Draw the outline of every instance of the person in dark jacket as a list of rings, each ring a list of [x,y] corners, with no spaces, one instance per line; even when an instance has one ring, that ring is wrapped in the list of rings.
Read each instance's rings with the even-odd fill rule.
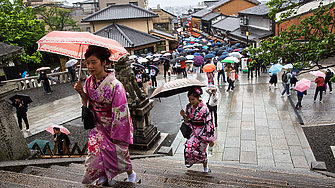
[[[23,119],[26,125],[26,131],[29,132],[29,125],[27,117],[27,113],[28,105],[23,102],[20,98],[16,98],[14,103],[10,104],[16,108],[16,110],[18,121],[19,127],[21,131],[23,130],[22,127],[22,119]]]
[[[166,78],[166,72],[168,72],[169,78],[171,76],[170,71],[169,73],[170,61],[166,59],[163,59],[164,71],[164,78]]]
[[[60,131],[60,128],[54,127],[53,130],[55,134],[54,135],[54,142],[57,143],[58,143],[58,153],[62,155],[63,153],[63,142],[65,142],[67,146],[68,149],[70,144],[70,140],[68,136],[64,133]]]
[[[333,72],[330,72],[332,71],[328,68],[326,72],[325,83],[324,81],[325,85],[325,90],[324,90],[326,94],[326,85],[328,84],[330,92],[331,95],[332,93],[332,84],[330,80],[334,75]]]

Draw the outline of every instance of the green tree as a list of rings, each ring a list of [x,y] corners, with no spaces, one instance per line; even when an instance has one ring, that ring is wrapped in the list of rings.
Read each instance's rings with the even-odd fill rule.
[[[58,31],[62,31],[66,30],[65,27],[71,27],[70,31],[71,30],[80,30],[80,26],[77,23],[77,21],[74,21],[71,14],[74,11],[70,9],[63,8],[63,3],[59,2],[61,3],[53,3],[45,4],[36,8],[35,7],[35,12],[44,22],[48,27],[48,30],[52,31],[56,30]]]
[[[333,11],[335,4],[334,2],[326,6],[321,2],[316,10],[309,10],[313,12],[311,16],[303,18],[298,17],[300,24],[298,25],[293,24],[286,29],[282,31],[276,36],[270,37],[261,41],[259,48],[248,47],[245,52],[250,52],[252,60],[257,56],[266,64],[273,63],[277,63],[279,59],[288,60],[294,63],[294,67],[300,69],[309,70],[315,67],[319,69],[329,67],[335,66],[335,64],[331,65],[323,66],[321,60],[333,55],[335,51],[334,23],[334,18]],[[273,17],[285,7],[287,11],[282,13],[277,21],[280,25],[286,19],[297,14],[297,11],[302,4],[303,3],[297,3],[286,0],[271,0],[266,4],[269,6],[270,10],[269,16]]]
[[[29,63],[33,62],[38,64],[40,61],[40,56],[39,52],[36,52],[37,48],[36,41],[45,35],[45,25],[40,21],[36,19],[31,8],[25,6],[22,0],[14,0],[13,3],[8,0],[0,0],[0,41],[7,44],[17,46],[24,46],[25,53],[19,56],[21,62]]]

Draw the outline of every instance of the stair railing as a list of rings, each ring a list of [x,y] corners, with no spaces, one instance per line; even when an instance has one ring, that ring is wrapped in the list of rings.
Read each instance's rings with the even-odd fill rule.
[[[32,149],[37,150],[39,150],[41,154],[41,157],[45,159],[54,158],[65,158],[82,157],[86,157],[87,155],[87,149],[88,145],[87,142],[81,150],[78,144],[79,143],[75,143],[71,151],[70,150],[65,142],[64,141],[60,144],[62,144],[63,152],[63,154],[56,154],[58,147],[58,143],[57,141],[52,151],[51,148],[47,142],[43,149],[36,143],[32,146]]]

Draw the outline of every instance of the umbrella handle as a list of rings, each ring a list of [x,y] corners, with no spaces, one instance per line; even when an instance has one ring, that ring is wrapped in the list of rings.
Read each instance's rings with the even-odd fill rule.
[[[181,101],[180,94],[178,94],[180,106],[182,111],[183,108],[182,107]]]
[[[80,66],[78,76],[78,81],[80,81],[81,74],[82,70],[82,65],[83,51],[83,47],[81,43],[79,49],[79,51],[81,46],[82,50],[80,62]]]

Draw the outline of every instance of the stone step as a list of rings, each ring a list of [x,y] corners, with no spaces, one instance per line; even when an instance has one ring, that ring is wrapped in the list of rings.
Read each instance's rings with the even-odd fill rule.
[[[249,180],[256,180],[258,179],[262,181],[264,180],[269,181],[275,181],[274,183],[282,182],[286,182],[290,185],[309,185],[309,182],[319,186],[327,186],[335,184],[335,180],[331,178],[319,175],[316,176],[296,173],[292,172],[290,173],[286,173],[274,171],[264,170],[258,170],[238,167],[234,167],[210,164],[209,166],[213,173],[220,173],[224,178],[228,175],[230,177],[235,176],[240,177],[238,176],[248,177]],[[138,163],[133,161],[134,169],[138,168],[151,169],[166,169],[171,170],[171,165],[175,169],[179,169],[183,171],[186,169],[182,161],[170,160],[164,158],[160,158],[160,160],[153,159],[147,160],[149,159],[141,159],[141,162]],[[202,165],[195,165],[190,169],[201,171],[202,169]]]
[[[0,170],[0,181],[1,181],[14,184],[23,185],[28,187],[43,188],[57,188],[62,187],[81,188],[86,188],[88,187],[80,183],[66,180],[37,176],[28,174],[11,172],[7,171]]]
[[[32,186],[22,185],[18,184],[4,181],[0,181],[0,187],[3,188],[36,188]]]
[[[66,171],[75,173],[83,175],[84,173],[85,167],[84,169],[84,164],[78,164],[72,163],[67,166],[57,165],[52,165],[48,168],[52,169],[61,170],[65,170],[66,168]]]
[[[287,186],[287,181],[281,181],[269,179],[253,177],[249,176],[245,176],[237,174],[232,174],[219,172],[203,173],[201,169],[197,171],[191,170],[187,170],[184,166],[180,167],[171,167],[167,166],[163,167],[157,167],[145,165],[142,166],[135,163],[133,163],[133,169],[136,170],[138,177],[140,177],[144,174],[154,174],[159,176],[163,176],[169,179],[174,179],[187,180],[198,181],[206,183],[215,184],[225,182],[226,185],[247,185],[252,186],[250,185],[264,186],[268,187],[269,186],[276,186],[283,187]]]
[[[70,173],[68,169],[71,169],[68,167],[63,167],[63,169],[53,169],[40,167],[34,166],[28,166],[21,171],[21,173],[28,174],[36,176],[46,177],[58,179],[67,180],[80,183],[82,182],[83,174],[84,171],[77,173],[71,172]]]

